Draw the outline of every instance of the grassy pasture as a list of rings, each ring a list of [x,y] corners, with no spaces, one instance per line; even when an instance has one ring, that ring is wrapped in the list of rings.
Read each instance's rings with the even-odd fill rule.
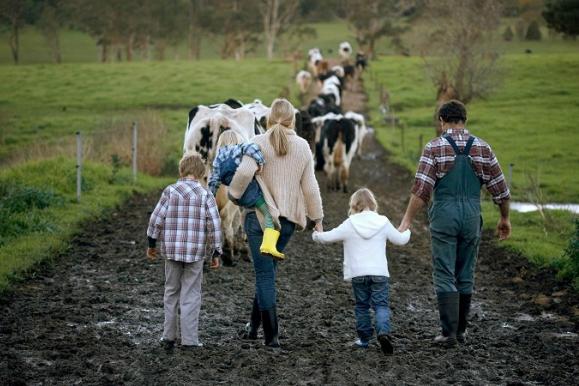
[[[176,163],[181,153],[182,138],[189,109],[195,104],[219,102],[229,96],[247,102],[259,97],[267,104],[294,80],[290,65],[280,61],[269,63],[264,60],[252,59],[241,63],[217,61],[90,64],[0,66],[1,156],[6,160],[13,157],[27,161],[4,166],[0,172],[0,291],[7,288],[11,279],[18,277],[37,263],[62,251],[81,224],[118,205],[131,194],[159,188],[174,180],[177,174]],[[117,142],[131,137],[115,131],[128,131],[132,120],[144,121],[140,136],[151,150],[139,149],[139,164],[145,164],[153,152],[159,158],[159,151],[155,147],[161,147],[172,178],[163,178],[140,175],[136,184],[132,182],[130,171],[125,164],[100,156],[101,163],[86,162],[83,175],[83,195],[80,205],[75,201],[75,170],[74,133],[80,129],[91,144],[91,151],[108,148],[105,142]],[[42,150],[43,159],[38,160],[34,151]],[[130,150],[129,138],[125,147]],[[93,154],[89,159],[100,159]]]
[[[251,59],[241,63],[214,60],[194,62],[180,61],[127,63],[0,66],[0,159],[10,157],[37,142],[57,142],[79,130],[89,133],[102,129],[113,119],[132,119],[141,112],[148,110],[157,111],[165,119],[172,141],[180,144],[189,109],[194,105],[213,103],[223,100],[225,96],[238,98],[245,102],[260,98],[267,103],[280,94],[282,87],[288,85],[293,79],[290,66],[280,61],[269,63],[263,60]]]
[[[501,82],[494,94],[485,100],[478,100],[468,106],[469,121],[467,125],[473,133],[488,141],[493,148],[507,176],[509,163],[514,163],[512,189],[513,199],[524,201],[533,200],[536,195],[532,193],[529,176],[535,177],[546,202],[576,202],[579,195],[579,180],[577,174],[579,138],[576,127],[579,117],[579,53],[536,54],[513,54],[502,57]],[[372,63],[372,69],[366,77],[366,85],[370,98],[372,122],[377,129],[378,138],[390,151],[395,160],[414,172],[419,154],[420,136],[423,145],[435,136],[433,121],[435,91],[419,58],[388,56]],[[566,212],[548,212],[544,221],[538,213],[525,214],[513,213],[512,218],[514,230],[512,239],[505,245],[520,250],[538,264],[564,265],[565,258],[561,257],[573,231],[573,215]],[[389,93],[391,106],[401,122],[397,127],[385,124],[378,110],[378,96],[379,84],[383,84]],[[498,215],[492,204],[487,201],[484,206],[485,227],[491,228],[495,226]]]

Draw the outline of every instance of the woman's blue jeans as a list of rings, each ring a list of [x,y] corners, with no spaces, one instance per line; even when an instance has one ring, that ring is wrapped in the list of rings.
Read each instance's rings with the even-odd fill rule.
[[[275,284],[277,269],[277,261],[271,257],[261,255],[260,249],[263,239],[263,233],[255,212],[249,212],[245,217],[244,227],[248,240],[254,266],[256,281],[256,295],[258,306],[260,311],[266,311],[275,308],[276,304],[276,289]],[[281,228],[280,233],[280,237],[277,244],[277,250],[282,253],[295,230],[295,224],[284,218],[280,218]]]
[[[373,335],[372,322],[370,312],[370,308],[374,308],[376,321],[376,331],[378,336],[390,333],[390,310],[388,305],[389,293],[389,281],[387,276],[361,276],[352,278],[352,285],[356,303],[355,307],[356,327],[359,338],[364,342],[368,342]]]

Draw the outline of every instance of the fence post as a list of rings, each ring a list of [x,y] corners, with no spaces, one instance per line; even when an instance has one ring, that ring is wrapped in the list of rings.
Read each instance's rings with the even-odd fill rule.
[[[133,122],[132,129],[132,165],[133,181],[136,182],[137,178],[137,155],[138,133],[137,122]]]
[[[77,160],[76,165],[77,173],[76,190],[77,198],[77,202],[80,202],[82,185],[82,141],[81,134],[78,130],[76,133],[77,155]]]

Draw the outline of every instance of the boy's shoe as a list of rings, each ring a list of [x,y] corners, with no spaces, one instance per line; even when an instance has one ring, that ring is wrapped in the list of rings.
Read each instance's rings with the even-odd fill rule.
[[[161,347],[167,351],[169,351],[173,349],[175,345],[175,341],[173,340],[167,340],[161,339],[160,342]]]
[[[360,348],[367,349],[369,346],[369,342],[365,341],[363,341],[359,338],[354,342],[354,346]]]
[[[378,340],[380,344],[382,352],[386,355],[392,355],[394,350],[391,339],[388,335],[384,334],[378,336]]]
[[[280,236],[280,232],[272,228],[265,228],[264,230],[263,239],[262,243],[260,247],[260,253],[267,255],[269,255],[278,260],[285,260],[285,255],[277,250],[276,246],[278,240]]]
[[[199,341],[199,343],[191,345],[181,345],[181,349],[185,351],[188,351],[195,350],[195,349],[203,347],[203,343],[200,343]]]
[[[456,340],[461,344],[465,344],[467,339],[466,338],[466,332],[462,332],[461,334],[460,331],[457,335]]]
[[[434,343],[441,346],[445,348],[453,348],[457,346],[457,339],[456,337],[452,337],[441,335],[439,335],[434,338]]]

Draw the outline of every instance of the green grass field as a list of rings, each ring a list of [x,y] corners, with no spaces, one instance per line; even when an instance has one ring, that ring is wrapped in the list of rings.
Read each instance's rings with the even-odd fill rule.
[[[579,120],[579,53],[547,53],[539,55],[510,54],[503,57],[501,64],[501,83],[494,93],[485,100],[474,101],[468,107],[469,122],[466,127],[491,144],[507,176],[509,164],[513,164],[512,196],[514,200],[531,201],[537,196],[532,191],[529,176],[535,177],[546,202],[576,202],[579,195],[579,181],[576,170],[579,164],[578,139],[576,124]],[[395,160],[414,172],[422,146],[435,136],[433,120],[435,101],[435,90],[427,75],[421,59],[389,56],[372,63],[372,69],[366,77],[366,85],[370,98],[372,122],[377,129],[377,136],[390,151]],[[546,222],[536,213],[526,214],[512,213],[513,237],[504,245],[520,250],[533,261],[541,265],[550,264],[560,267],[564,260],[562,256],[574,229],[572,214],[565,212],[548,212]],[[401,124],[396,127],[386,124],[378,110],[380,84],[384,85],[390,95],[390,103]],[[499,215],[491,203],[484,203],[485,227],[494,228]]]
[[[0,160],[25,149],[31,144],[41,141],[57,141],[78,131],[89,133],[103,127],[106,122],[114,118],[124,118],[130,120],[143,111],[150,110],[159,112],[168,125],[173,139],[181,136],[185,127],[188,111],[194,105],[220,102],[225,97],[235,97],[247,103],[259,97],[267,104],[293,81],[291,66],[280,61],[269,63],[263,60],[253,59],[240,63],[216,60],[193,62],[181,61],[126,63],[0,66],[0,141]]]
[[[118,205],[135,191],[143,192],[162,187],[177,176],[176,162],[181,154],[182,139],[189,109],[194,105],[220,102],[231,96],[246,102],[259,98],[268,103],[293,81],[291,65],[280,61],[269,63],[264,60],[251,59],[240,63],[213,60],[196,62],[145,62],[137,63],[0,66],[1,156],[5,159],[16,155],[29,153],[42,143],[54,144],[50,159],[15,164],[0,171],[0,291],[6,289],[13,278],[17,278],[37,263],[62,251],[70,238],[84,221],[91,219]],[[148,139],[152,146],[164,148],[164,157],[172,168],[168,171],[172,178],[163,178],[140,175],[137,184],[132,183],[129,170],[109,159],[102,163],[87,162],[83,176],[83,196],[80,204],[75,202],[75,174],[74,147],[58,146],[65,139],[74,139],[74,133],[79,130],[92,141],[92,151],[103,147],[94,142],[122,138],[110,130],[127,130],[132,120],[149,118],[150,123],[165,126],[156,138]],[[149,127],[144,134],[155,136],[155,128]],[[149,156],[145,151],[140,151],[142,164]],[[127,122],[126,129],[117,122]]]

